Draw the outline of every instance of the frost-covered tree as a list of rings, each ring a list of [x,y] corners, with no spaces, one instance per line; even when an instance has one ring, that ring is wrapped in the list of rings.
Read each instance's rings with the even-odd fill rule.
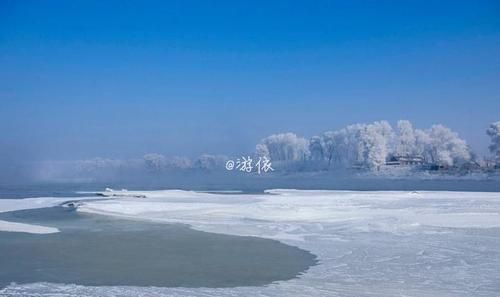
[[[338,149],[341,161],[342,166],[362,165],[364,164],[365,156],[365,150],[366,148],[362,140],[361,141],[363,131],[367,128],[365,124],[353,124],[355,125],[350,125],[340,130],[339,133],[340,141],[338,141],[339,145]]]
[[[489,147],[490,151],[493,155],[497,164],[500,164],[500,121],[491,124],[487,130],[487,134],[491,139],[491,143]]]
[[[175,156],[177,157],[173,157],[167,160],[167,167],[174,169],[187,169],[192,167],[192,162],[189,158],[183,157],[179,157]]]
[[[322,144],[322,140],[320,136],[315,136],[310,139],[309,143],[310,159],[314,161],[323,161],[324,159],[324,149],[323,151],[324,145]]]
[[[389,123],[385,121],[375,122],[372,124],[367,125],[361,130],[360,139],[362,150],[362,164],[366,167],[373,169],[378,169],[385,164],[386,159],[390,151],[389,145],[391,144],[393,137],[392,128]]]
[[[269,158],[269,152],[266,145],[264,144],[257,144],[256,147],[256,155],[259,157],[265,157]]]
[[[262,140],[261,145],[265,146],[271,160],[276,161],[288,161],[305,160],[309,154],[308,145],[308,141],[292,133],[284,133],[280,134],[275,134],[265,138]],[[261,146],[261,151],[264,150]]]
[[[320,137],[321,137],[321,141],[323,148],[322,147],[324,159],[328,162],[328,167],[331,164],[334,158],[334,154],[336,151],[337,147],[338,147],[336,143],[335,136],[336,131],[328,131],[323,133]]]
[[[225,164],[229,157],[221,155],[217,155],[203,154],[195,161],[195,165],[194,166],[199,169],[204,169],[208,170],[219,169],[224,168]]]
[[[376,168],[385,162],[385,158],[389,150],[388,145],[392,136],[392,129],[387,122],[377,122],[368,125],[364,124],[358,124],[350,125],[338,131],[331,131],[325,132],[322,136],[322,142],[325,158],[330,166],[332,164],[344,167],[349,167],[354,165],[359,166]]]
[[[431,142],[429,134],[426,131],[418,129],[414,129],[415,143],[415,154],[423,157],[425,162],[431,162],[431,157],[429,153],[430,143]]]
[[[322,134],[322,138],[323,154],[326,161],[328,162],[328,166],[332,166],[332,163],[340,164],[343,156],[341,150],[345,144],[343,142],[345,138],[343,134],[339,131],[328,131]]]
[[[428,137],[428,142],[425,151],[430,157],[431,162],[441,165],[446,165],[448,166],[457,165],[471,160],[471,154],[469,148],[464,140],[459,137],[457,133],[442,125],[434,125],[427,131]]]
[[[414,130],[411,123],[406,120],[400,120],[397,124],[397,133],[395,143],[394,154],[398,156],[408,156],[417,154],[416,142],[416,138]]]
[[[166,157],[160,154],[154,153],[151,153],[144,155],[143,158],[145,165],[147,169],[153,172],[158,172],[162,170],[166,167],[167,163],[167,161]]]

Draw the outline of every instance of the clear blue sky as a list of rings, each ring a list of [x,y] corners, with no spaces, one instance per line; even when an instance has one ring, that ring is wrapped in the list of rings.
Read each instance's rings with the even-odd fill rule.
[[[418,127],[426,128],[435,123],[442,123],[457,131],[480,153],[486,153],[487,139],[484,131],[490,122],[500,120],[500,5],[498,1],[160,1],[140,1],[129,3],[122,1],[0,1],[0,143],[2,159],[29,155],[36,159],[70,159],[100,156],[120,158],[139,157],[148,152],[193,156],[205,152],[237,155],[252,150],[256,142],[271,133],[291,131],[306,137],[357,122],[409,119]]]

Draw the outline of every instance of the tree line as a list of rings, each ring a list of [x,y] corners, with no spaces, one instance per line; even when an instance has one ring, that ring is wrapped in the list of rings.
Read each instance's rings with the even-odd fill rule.
[[[446,167],[458,167],[473,163],[478,165],[485,164],[485,160],[480,160],[463,139],[457,133],[442,125],[434,125],[427,129],[415,129],[409,120],[400,120],[394,129],[387,121],[378,121],[368,124],[354,124],[338,130],[325,132],[320,135],[307,139],[300,137],[293,133],[284,133],[271,135],[263,139],[256,147],[256,155],[265,156],[276,162],[303,162],[313,164],[321,164],[326,168],[342,168],[357,167],[377,170],[391,159],[403,158],[417,160],[422,164]],[[500,122],[495,122],[490,125],[486,132],[491,139],[491,144],[489,148],[493,157],[493,162],[500,163]]]

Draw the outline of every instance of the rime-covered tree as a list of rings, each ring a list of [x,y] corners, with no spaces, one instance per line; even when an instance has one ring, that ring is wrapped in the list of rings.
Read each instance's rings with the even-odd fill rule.
[[[398,156],[408,156],[416,154],[417,151],[416,146],[416,138],[414,130],[411,123],[406,120],[400,120],[397,124],[397,131],[395,143],[394,154]]]
[[[315,136],[310,139],[309,143],[310,159],[314,161],[323,161],[324,159],[324,146],[323,146],[321,137],[317,136]]]
[[[203,154],[196,160],[194,164],[195,168],[209,170],[217,169],[221,169],[224,168],[225,164],[229,157],[221,155],[217,155]]]
[[[350,125],[340,130],[340,134],[342,139],[340,142],[340,147],[339,147],[341,158],[341,163],[345,166],[359,165],[363,165],[365,160],[365,153],[366,148],[362,140],[362,133],[366,128],[366,124],[353,124],[355,125]]]
[[[496,163],[500,165],[500,121],[491,124],[490,125],[486,132],[487,132],[488,137],[489,135],[491,139],[491,143],[489,147],[490,152],[492,153]]]
[[[322,138],[323,150],[329,165],[334,164],[345,167],[349,167],[354,165],[373,168],[377,168],[381,165],[385,163],[386,156],[389,150],[388,146],[392,137],[392,129],[388,123],[384,122],[377,122],[368,125],[364,124],[358,124],[350,125],[338,131],[330,131],[323,133]]]
[[[457,133],[442,125],[433,125],[427,132],[429,138],[426,150],[431,159],[432,162],[441,165],[445,165],[449,166],[456,165],[469,161],[471,158],[471,154],[469,148],[464,140],[459,137]]]
[[[361,144],[363,148],[362,152],[362,164],[367,167],[373,169],[379,169],[385,162],[390,150],[390,146],[393,136],[392,128],[389,123],[385,121],[380,122],[375,122],[372,124],[367,125],[361,130],[360,137]]]
[[[265,138],[262,140],[261,145],[264,145],[266,148],[270,158],[274,161],[288,161],[305,160],[309,154],[308,145],[308,141],[292,133],[283,133],[281,134],[275,134]],[[262,147],[261,150],[265,150]]]
[[[344,139],[343,134],[339,131],[328,131],[322,134],[322,139],[323,153],[324,157],[327,162],[329,167],[333,164],[332,163],[340,164],[343,156],[341,151],[343,144]]]
[[[269,158],[269,152],[266,145],[261,143],[256,145],[256,155],[259,157],[265,157]]]
[[[189,158],[183,157],[179,157],[175,156],[167,160],[167,165],[169,168],[176,169],[187,169],[192,167],[192,162]]]
[[[158,172],[162,170],[166,167],[167,163],[167,161],[166,157],[160,154],[155,153],[151,153],[143,156],[143,159],[145,163],[147,169],[153,172]]]
[[[403,120],[398,122],[396,132],[394,132],[390,124],[385,121],[380,121],[369,124],[354,124],[336,131],[328,131],[319,136],[312,137],[309,142],[291,133],[271,135],[263,140],[257,147],[258,154],[269,155],[273,160],[280,161],[304,160],[304,156],[309,155],[312,161],[326,161],[329,166],[351,167],[358,166],[376,170],[382,166],[390,155],[409,156],[417,155],[423,157],[425,162],[449,166],[458,165],[470,161],[472,157],[471,151],[464,140],[456,133],[442,125],[435,125],[427,130],[414,129],[409,121]],[[495,135],[497,126],[492,126],[490,134]],[[498,146],[493,145],[498,151]]]
[[[431,140],[429,134],[425,131],[420,129],[416,129],[414,130],[415,142],[415,154],[423,157],[425,162],[432,162],[432,158],[429,152],[430,144]]]

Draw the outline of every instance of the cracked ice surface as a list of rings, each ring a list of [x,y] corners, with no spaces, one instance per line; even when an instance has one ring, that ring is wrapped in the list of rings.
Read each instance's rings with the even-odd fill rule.
[[[320,263],[298,278],[261,287],[211,288],[88,287],[75,285],[39,283],[24,285],[12,284],[0,293],[7,296],[206,296],[446,296],[500,296],[500,207],[500,193],[456,192],[377,192],[270,190],[265,194],[221,194],[173,191],[131,192],[143,198],[126,197],[110,200],[84,202],[79,211],[145,220],[186,223],[198,230],[236,235],[247,235],[275,239],[310,251],[318,256]]]

